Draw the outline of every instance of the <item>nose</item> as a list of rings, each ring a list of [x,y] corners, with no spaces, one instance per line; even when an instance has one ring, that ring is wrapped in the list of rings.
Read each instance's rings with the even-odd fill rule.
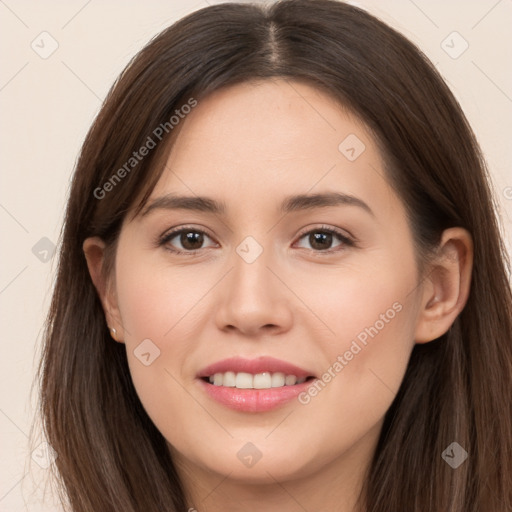
[[[216,322],[218,328],[225,331],[235,331],[246,336],[257,337],[285,332],[291,328],[293,317],[292,302],[293,294],[287,286],[287,276],[279,268],[269,251],[264,250],[256,260],[249,263],[236,253],[233,256],[231,270],[222,281],[217,297]]]

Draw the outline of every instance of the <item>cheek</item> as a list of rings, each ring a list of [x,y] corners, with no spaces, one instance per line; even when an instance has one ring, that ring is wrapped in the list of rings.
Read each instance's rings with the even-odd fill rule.
[[[316,410],[312,414],[339,416],[338,420],[345,422],[348,411],[361,419],[366,416],[366,423],[371,423],[383,415],[389,407],[401,384],[413,346],[417,311],[413,292],[416,285],[416,269],[413,257],[400,259],[390,254],[379,258],[379,265],[365,265],[365,273],[349,268],[337,281],[340,285],[328,287],[328,292],[308,295],[310,308],[316,312],[328,329],[317,343],[324,356],[325,367],[317,388],[310,387],[308,394],[303,396],[303,404],[310,403]],[[334,403],[342,405],[343,412],[327,408]],[[304,287],[299,293],[307,293]]]
[[[131,376],[141,402],[150,415],[160,410],[169,410],[172,403],[172,409],[186,411],[190,404],[184,400],[177,383],[180,379],[181,362],[185,359],[189,345],[175,341],[184,337],[183,330],[189,320],[194,318],[193,302],[197,302],[197,288],[184,286],[180,281],[179,272],[171,272],[160,264],[153,262],[142,253],[125,249],[124,252],[119,251],[119,257],[116,263],[116,285],[118,304],[125,334],[124,339]]]
[[[138,343],[146,338],[165,341],[175,336],[183,327],[193,319],[197,318],[197,308],[202,295],[206,293],[212,279],[207,277],[203,278],[184,269],[172,268],[159,254],[147,256],[142,251],[139,255],[131,253],[130,257],[120,257],[117,263],[117,271],[116,276],[117,282],[118,302],[123,324],[127,332],[126,342],[131,345]]]
[[[190,426],[182,419],[197,416],[197,405],[184,390],[182,370],[191,347],[191,343],[179,343],[185,338],[186,320],[192,318],[189,301],[184,298],[185,294],[170,293],[171,289],[162,278],[164,274],[143,272],[137,275],[133,273],[127,277],[123,285],[119,288],[120,306],[123,322],[126,326],[125,343],[130,374],[139,399],[147,413],[159,431],[179,444],[190,435]]]
[[[329,285],[320,290],[316,284],[318,292],[312,293],[314,283],[320,282],[321,276],[300,280],[303,284],[297,295],[306,296],[308,304],[322,322],[328,331],[319,342],[332,358],[354,347],[353,352],[359,354],[358,360],[363,360],[370,351],[362,349],[372,347],[372,353],[377,353],[388,348],[404,348],[406,353],[412,344],[415,320],[415,309],[412,301],[414,296],[412,292],[416,284],[415,268],[411,264],[408,269],[404,264],[398,270],[392,260],[387,267],[384,262],[378,267],[365,266],[363,272],[359,269],[345,269],[331,279],[323,279]],[[362,348],[358,352],[357,343]],[[348,353],[348,359],[353,357]]]

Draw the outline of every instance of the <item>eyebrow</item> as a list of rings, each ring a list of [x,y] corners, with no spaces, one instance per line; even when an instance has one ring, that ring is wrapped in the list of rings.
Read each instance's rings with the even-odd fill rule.
[[[280,208],[280,212],[284,214],[311,209],[336,206],[355,206],[362,209],[371,215],[375,216],[370,207],[362,200],[352,195],[334,192],[327,193],[307,194],[294,195],[286,197],[281,204]],[[181,209],[193,211],[204,212],[220,215],[225,215],[227,210],[226,203],[208,197],[198,196],[181,196],[174,194],[169,194],[155,199],[142,211],[141,217],[148,215],[151,211],[163,209],[166,210]]]

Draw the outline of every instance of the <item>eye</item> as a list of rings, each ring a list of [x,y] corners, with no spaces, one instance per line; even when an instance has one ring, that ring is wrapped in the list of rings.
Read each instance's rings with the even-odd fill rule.
[[[354,241],[346,235],[336,229],[323,226],[310,230],[300,235],[299,240],[305,239],[308,244],[309,242],[311,249],[315,252],[326,252],[330,253],[341,250],[345,247],[351,247],[355,245]],[[332,248],[332,244],[336,239],[340,242],[335,249]]]
[[[211,239],[205,231],[194,228],[181,227],[171,231],[163,235],[159,242],[159,245],[165,245],[167,250],[177,254],[189,254],[201,249],[206,239]],[[178,249],[174,246],[178,244]]]
[[[191,255],[204,248],[203,245],[207,239],[212,241],[212,238],[203,230],[191,227],[180,227],[164,234],[157,243],[161,246],[165,246],[166,250],[176,254],[184,254]],[[330,227],[322,226],[302,233],[299,237],[299,240],[304,240],[310,244],[310,250],[317,253],[321,252],[328,253],[336,252],[345,248],[354,246],[355,242],[342,232]],[[339,243],[333,249],[332,245],[337,239]],[[215,242],[209,246],[215,247]]]

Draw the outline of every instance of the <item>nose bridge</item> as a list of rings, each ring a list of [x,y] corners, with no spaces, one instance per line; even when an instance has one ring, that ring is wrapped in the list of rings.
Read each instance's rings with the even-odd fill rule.
[[[251,235],[245,237],[242,241],[235,249],[232,260],[233,268],[232,282],[233,292],[239,291],[244,295],[238,299],[241,300],[264,298],[266,294],[276,296],[275,283],[272,282],[273,274],[270,272],[269,267],[275,266],[275,256],[269,242],[270,237],[263,238],[260,234],[259,241]],[[275,293],[270,293],[271,289]]]
[[[269,241],[271,237],[266,237],[261,243],[252,236],[246,236],[235,249],[230,262],[231,271],[222,294],[221,302],[219,306],[217,319],[220,329],[228,326],[235,327],[241,331],[246,333],[258,331],[262,327],[286,328],[291,320],[289,297],[286,293],[286,288],[276,277],[277,259]]]

